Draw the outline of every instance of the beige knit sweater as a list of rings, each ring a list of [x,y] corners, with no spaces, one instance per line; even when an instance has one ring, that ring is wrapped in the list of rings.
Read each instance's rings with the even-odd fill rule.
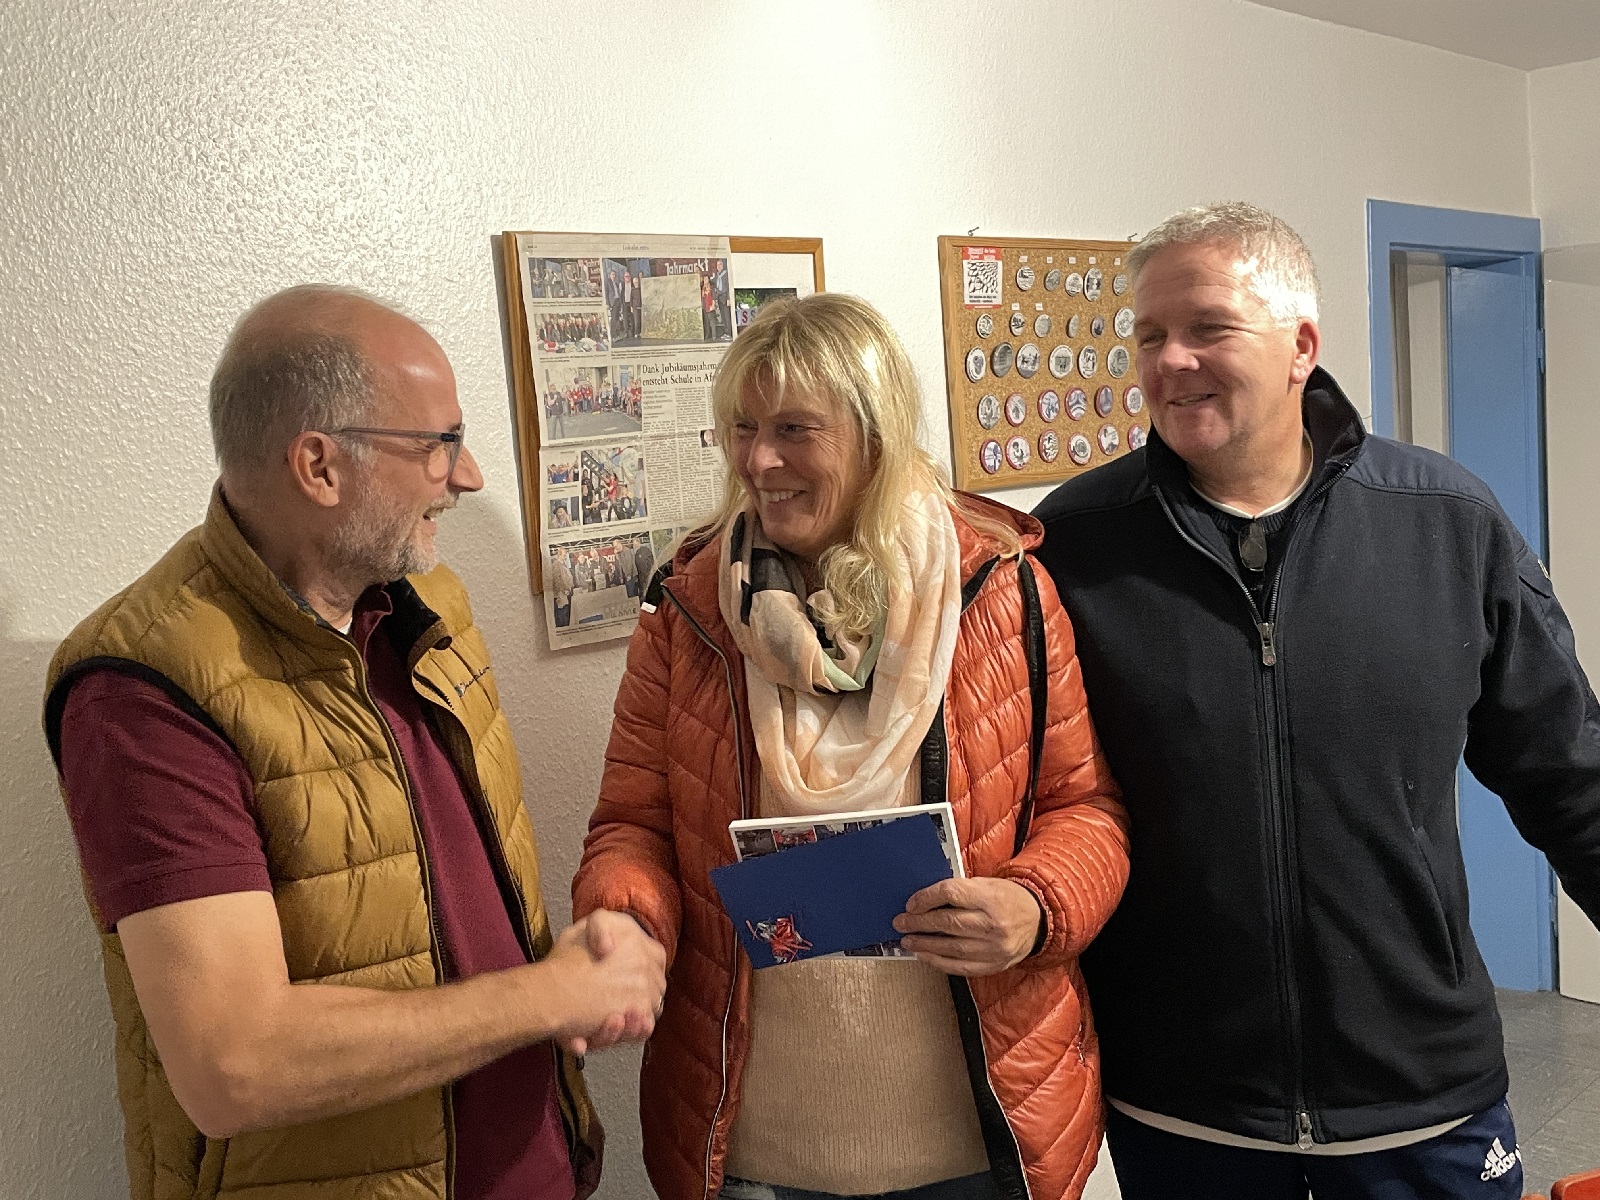
[[[988,1166],[946,975],[912,960],[827,957],[755,971],[750,1006],[751,1042],[744,1070],[740,1108],[732,1128],[725,1168],[729,1176],[781,1186],[850,1196],[896,1191],[986,1171]],[[760,805],[764,815],[776,815],[773,790],[763,785]],[[909,774],[902,803],[916,804],[915,772]]]

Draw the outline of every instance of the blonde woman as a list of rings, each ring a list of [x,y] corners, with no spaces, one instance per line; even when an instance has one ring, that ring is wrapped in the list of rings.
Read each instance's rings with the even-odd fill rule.
[[[640,1075],[646,1166],[663,1200],[788,1200],[867,1195],[923,1200],[1078,1196],[1095,1159],[1101,1128],[1097,1051],[1076,957],[1111,913],[1127,877],[1126,819],[1089,722],[1069,622],[1048,580],[1024,555],[1040,534],[1033,518],[948,488],[917,439],[921,405],[911,364],[884,318],[858,298],[826,293],[763,308],[730,347],[714,386],[715,427],[729,464],[721,510],[687,539],[650,587],[619,691],[602,788],[574,888],[574,917],[602,908],[629,912],[668,951],[669,993]],[[753,972],[707,875],[734,857],[726,825],[737,818],[850,811],[948,800],[953,804],[968,875],[919,892],[896,923],[915,962],[836,956]]]

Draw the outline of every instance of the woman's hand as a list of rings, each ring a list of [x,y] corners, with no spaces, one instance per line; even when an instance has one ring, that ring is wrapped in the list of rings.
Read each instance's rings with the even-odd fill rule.
[[[1045,915],[1031,891],[1014,881],[992,877],[947,879],[915,893],[908,901],[905,913],[895,919],[894,928],[903,934],[901,945],[925,962],[951,975],[982,976],[997,973],[1014,965],[1030,954]]]

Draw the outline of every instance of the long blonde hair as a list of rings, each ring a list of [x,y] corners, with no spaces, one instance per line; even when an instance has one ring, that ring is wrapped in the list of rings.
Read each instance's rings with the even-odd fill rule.
[[[754,384],[775,405],[789,389],[838,404],[855,422],[868,479],[859,500],[849,540],[825,550],[818,563],[824,589],[832,596],[832,611],[817,615],[843,634],[864,634],[875,626],[893,596],[910,585],[895,543],[905,497],[918,486],[935,490],[1008,553],[1019,553],[1022,547],[1014,528],[970,511],[951,490],[934,458],[921,446],[922,406],[915,372],[900,341],[881,314],[863,300],[843,293],[819,293],[800,299],[769,302],[738,335],[720,365],[712,396],[717,439],[727,453],[734,425],[746,416],[744,394]],[[720,507],[683,539],[691,544],[708,541],[725,531],[748,501],[730,453]]]

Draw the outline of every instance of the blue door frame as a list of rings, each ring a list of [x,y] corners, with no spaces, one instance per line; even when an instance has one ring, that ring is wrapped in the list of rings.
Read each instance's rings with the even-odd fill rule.
[[[1373,430],[1391,438],[1397,426],[1391,252],[1424,251],[1440,254],[1446,266],[1446,326],[1450,454],[1488,483],[1518,530],[1541,557],[1547,557],[1542,379],[1540,225],[1533,219],[1369,200],[1367,205]],[[1555,986],[1555,878],[1543,856],[1520,838],[1502,804],[1462,766],[1459,770],[1459,820],[1470,891],[1473,933],[1497,986],[1547,991]]]

